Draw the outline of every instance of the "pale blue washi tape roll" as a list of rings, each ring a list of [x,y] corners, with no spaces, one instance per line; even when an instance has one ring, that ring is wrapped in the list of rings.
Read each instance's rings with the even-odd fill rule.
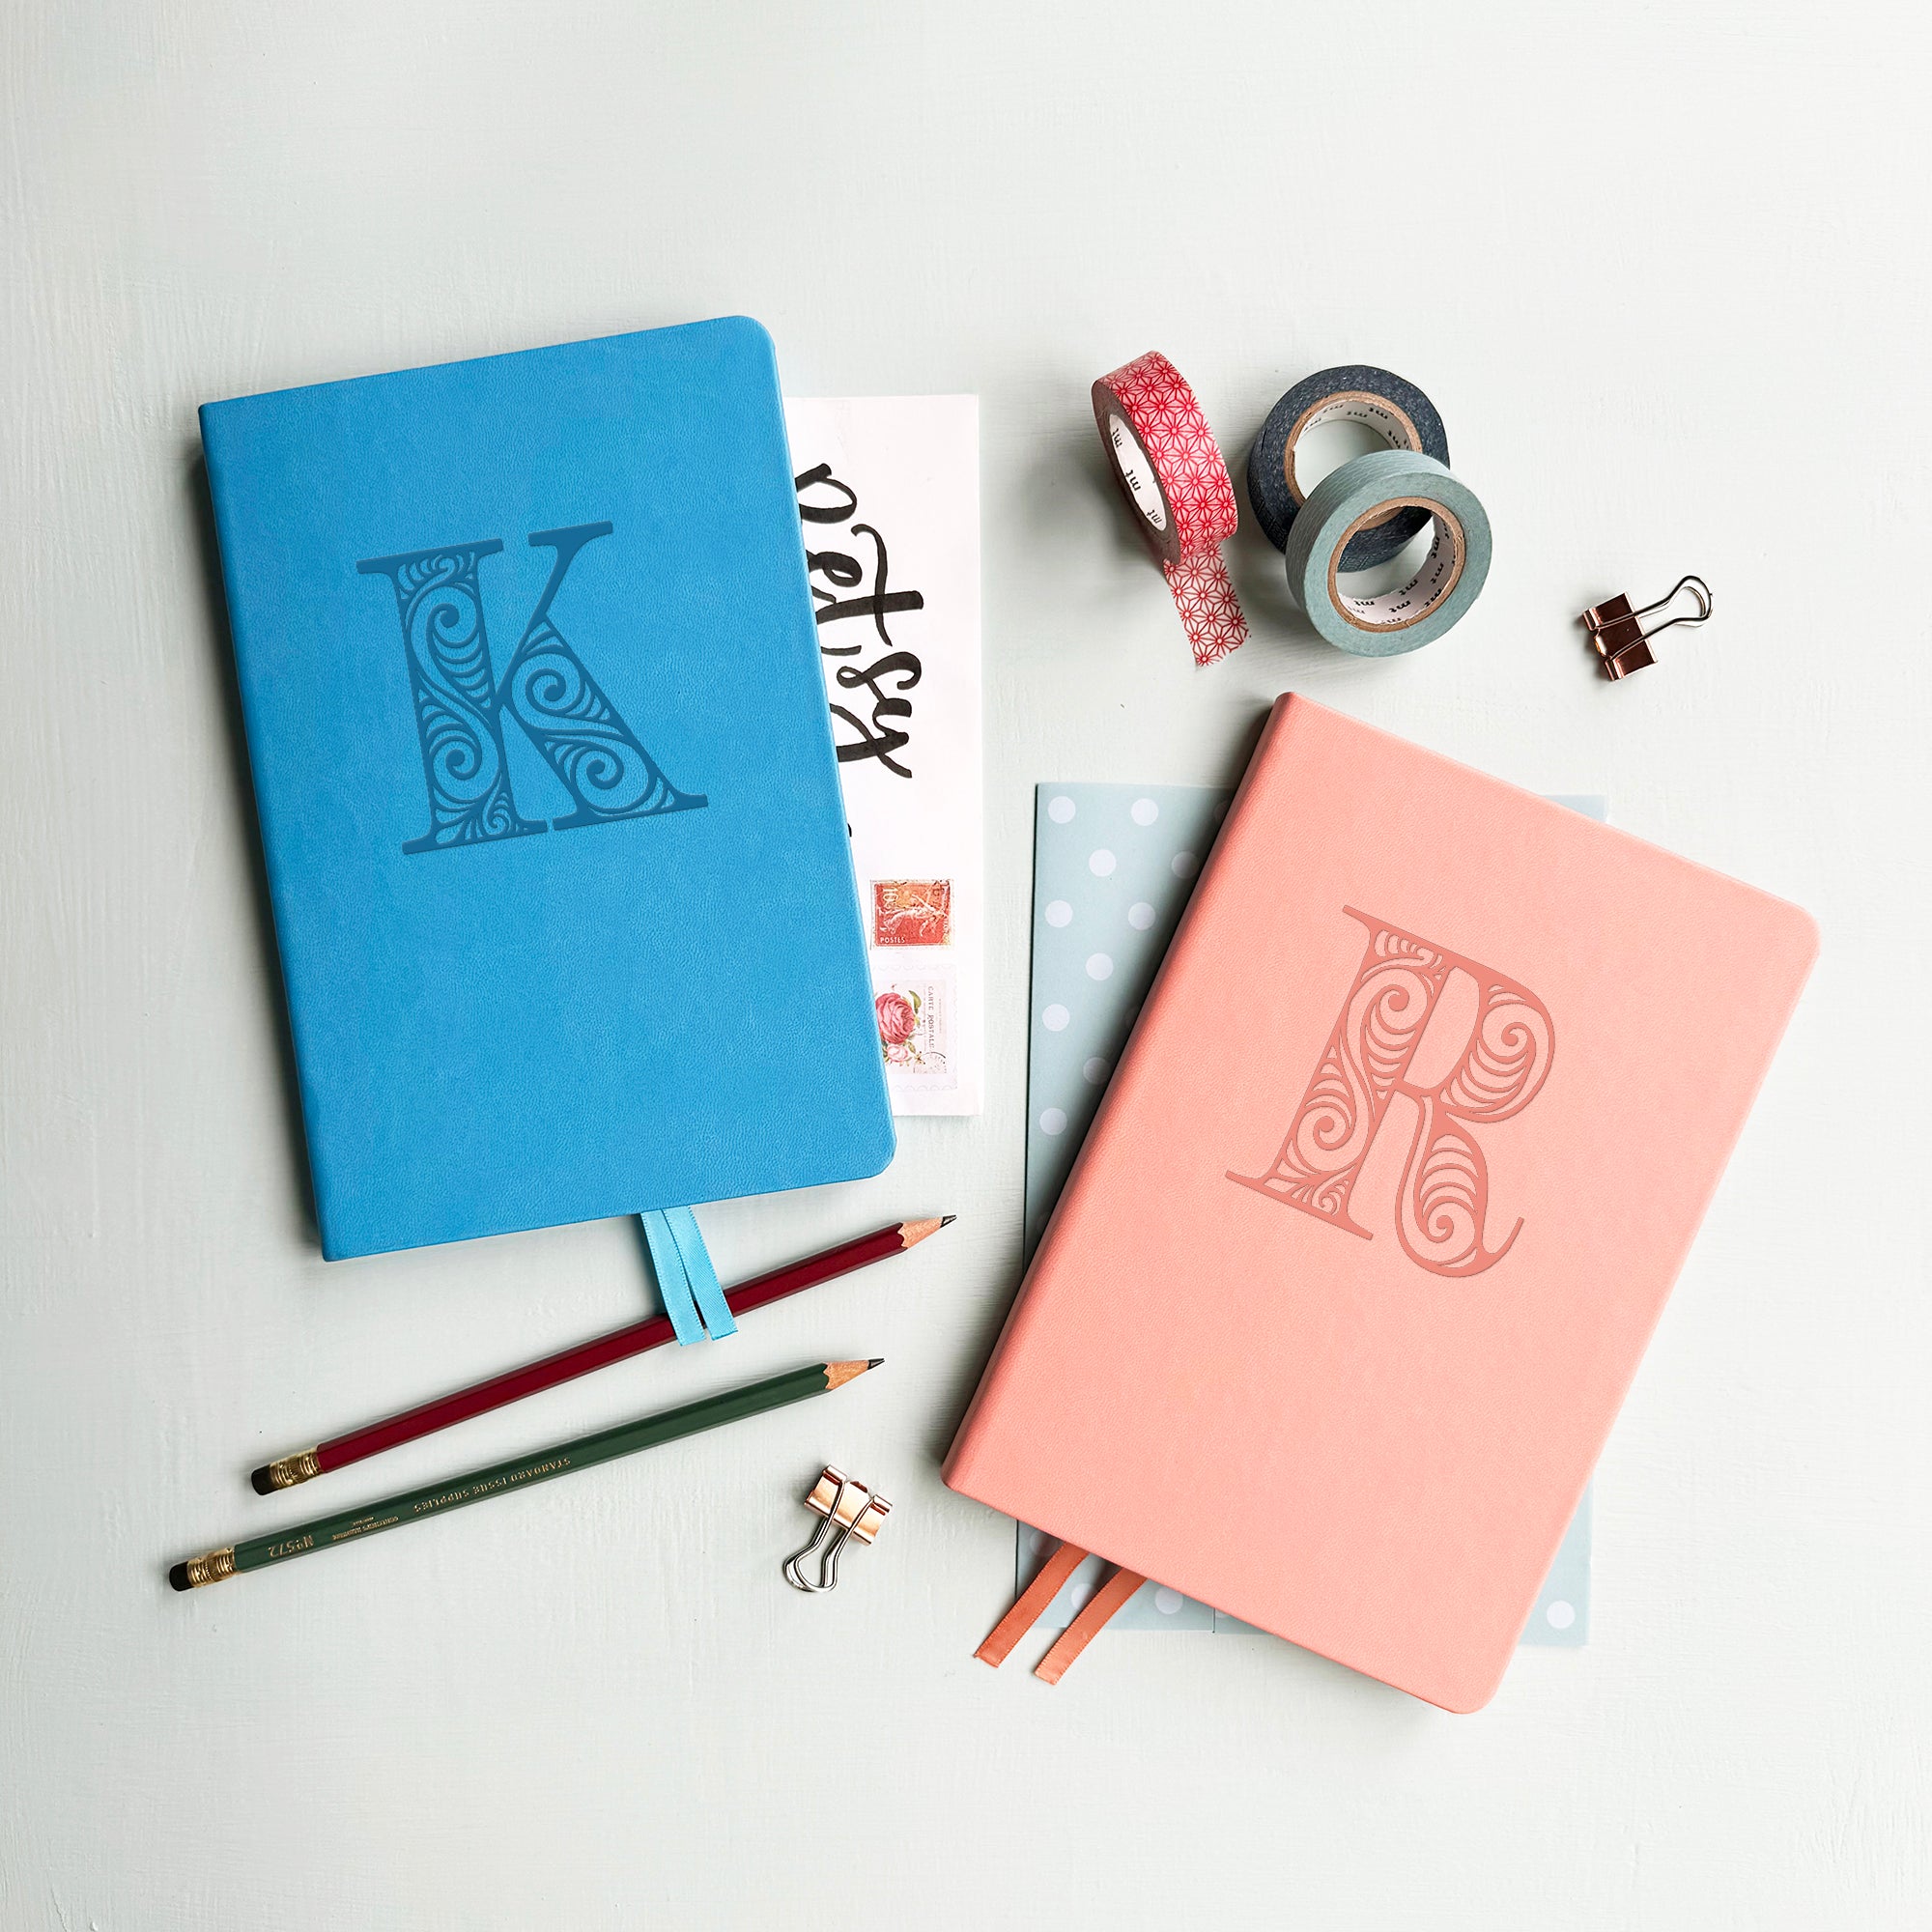
[[[1491,562],[1492,543],[1489,520],[1478,498],[1440,463],[1419,450],[1388,450],[1357,457],[1327,475],[1313,489],[1288,533],[1285,559],[1290,590],[1323,639],[1350,654],[1380,657],[1409,652],[1439,637],[1459,622],[1480,593]],[[1380,594],[1355,597],[1336,582],[1343,552],[1356,532],[1381,522],[1393,509],[1413,506],[1433,520],[1433,537],[1427,556],[1407,582]]]

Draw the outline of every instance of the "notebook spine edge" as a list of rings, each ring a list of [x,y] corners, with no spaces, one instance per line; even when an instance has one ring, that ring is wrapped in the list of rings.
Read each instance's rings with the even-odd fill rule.
[[[325,1262],[355,1257],[371,1251],[339,1224],[339,1216],[331,1211],[325,1141],[312,1115],[313,1097],[306,1074],[301,1016],[290,983],[284,942],[290,918],[277,845],[271,828],[274,806],[264,785],[256,754],[257,736],[246,599],[237,579],[228,533],[230,520],[223,486],[227,417],[255,399],[245,397],[201,404],[197,412],[229,652],[242,728],[255,835],[275,942],[276,986],[294,1071],[302,1136],[300,1153],[319,1247]]]
[[[1106,1094],[1064,1184],[1034,1255],[1022,1278],[942,1466],[942,1480],[956,1492],[976,1495],[974,1468],[983,1417],[1009,1370],[1013,1345],[1025,1322],[1029,1304],[1073,1215],[1088,1169],[1109,1136],[1110,1121],[1132,1087],[1134,1061],[1144,1033],[1156,1018],[1169,983],[1184,974],[1201,914],[1216,895],[1218,878],[1226,875],[1221,857],[1239,840],[1244,805],[1281,756],[1301,706],[1293,693],[1283,693],[1275,700],[1227,812],[1220,832],[1129,1036]]]

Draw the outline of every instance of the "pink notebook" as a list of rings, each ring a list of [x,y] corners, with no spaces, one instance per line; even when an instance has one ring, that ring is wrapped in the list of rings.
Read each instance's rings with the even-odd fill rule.
[[[1815,956],[1816,927],[1802,910],[1291,695],[1280,699],[946,1463],[951,1487],[1136,1572],[1453,1711],[1477,1709],[1493,1694]]]

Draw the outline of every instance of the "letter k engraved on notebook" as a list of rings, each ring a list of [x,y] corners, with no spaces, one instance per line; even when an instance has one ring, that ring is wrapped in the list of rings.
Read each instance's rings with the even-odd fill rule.
[[[1255,1178],[1229,1172],[1227,1178],[1367,1240],[1374,1236],[1351,1213],[1351,1199],[1365,1162],[1398,1094],[1415,1103],[1417,1118],[1396,1202],[1395,1230],[1404,1251],[1420,1266],[1438,1275],[1466,1278],[1488,1270],[1511,1249],[1521,1222],[1493,1250],[1485,1245],[1491,1176],[1475,1129],[1510,1119],[1529,1105],[1547,1079],[1554,1052],[1554,1028],[1547,1007],[1526,987],[1494,969],[1350,907],[1343,908],[1368,933],[1366,948],[1321,1058],[1268,1173]],[[1448,1074],[1432,1085],[1417,1084],[1409,1075],[1430,1026],[1460,976],[1474,983],[1475,1000],[1466,1037]]]
[[[358,573],[387,576],[394,589],[410,673],[430,812],[430,829],[401,848],[410,854],[704,808],[707,797],[684,792],[669,780],[551,618],[551,609],[580,551],[614,528],[607,522],[530,533],[529,546],[555,552],[551,576],[499,684],[491,659],[478,564],[504,547],[494,539],[358,561]],[[502,730],[505,713],[517,723],[567,791],[577,810],[550,823],[524,817],[515,798]]]

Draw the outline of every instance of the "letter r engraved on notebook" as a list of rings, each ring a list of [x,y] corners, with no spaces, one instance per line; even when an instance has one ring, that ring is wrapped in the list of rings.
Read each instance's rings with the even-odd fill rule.
[[[1510,1251],[1521,1222],[1493,1249],[1485,1246],[1490,1186],[1488,1163],[1473,1130],[1521,1113],[1543,1087],[1552,1061],[1555,1030],[1547,1007],[1527,988],[1494,969],[1350,907],[1343,908],[1368,934],[1366,948],[1320,1063],[1267,1174],[1226,1177],[1366,1240],[1374,1237],[1350,1210],[1356,1183],[1395,1095],[1406,1094],[1419,1111],[1395,1208],[1396,1234],[1404,1250],[1418,1265],[1440,1276],[1466,1277],[1486,1271]],[[1445,1078],[1425,1088],[1407,1077],[1430,1023],[1458,970],[1476,983],[1475,1014],[1466,1039]]]
[[[358,561],[358,573],[387,576],[394,588],[409,668],[431,817],[430,830],[402,845],[408,854],[543,833],[546,824],[523,817],[515,797],[501,725],[507,712],[567,790],[577,810],[547,828],[560,830],[704,808],[706,796],[683,792],[668,778],[549,615],[579,551],[614,528],[609,522],[530,533],[529,545],[555,553],[551,576],[499,684],[491,659],[478,564],[502,550],[497,539]]]

